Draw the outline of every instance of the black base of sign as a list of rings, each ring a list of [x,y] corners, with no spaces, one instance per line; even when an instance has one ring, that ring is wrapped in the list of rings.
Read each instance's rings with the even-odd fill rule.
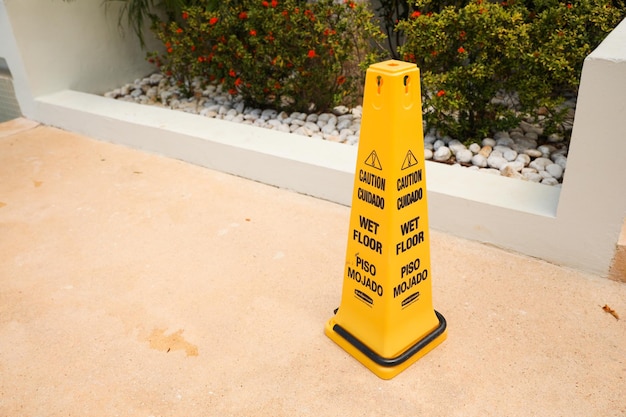
[[[445,317],[435,310],[435,313],[439,321],[439,325],[431,332],[417,342],[404,352],[393,358],[385,358],[377,354],[359,340],[338,324],[333,325],[333,330],[368,358],[378,365],[386,367],[393,367],[401,364],[409,359],[444,333],[447,325]]]

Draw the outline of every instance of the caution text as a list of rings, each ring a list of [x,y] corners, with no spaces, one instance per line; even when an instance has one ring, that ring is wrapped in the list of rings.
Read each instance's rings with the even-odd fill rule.
[[[360,215],[359,217],[360,227],[366,230],[375,234],[377,234],[379,224],[370,219],[369,219],[364,216]]]
[[[409,290],[421,282],[426,280],[428,277],[428,271],[429,270],[425,269],[419,272],[412,276],[408,278],[400,284],[393,288],[394,298],[399,296],[405,292]]]
[[[417,189],[402,196],[397,199],[397,209],[400,210],[416,202],[420,201],[423,197],[423,191],[421,187]]]
[[[376,274],[376,266],[373,264],[362,258],[357,254],[356,257],[356,266],[361,268],[364,272],[369,273],[373,276],[377,275]]]
[[[366,247],[382,255],[382,242],[378,241],[372,237],[356,229],[353,229],[353,240],[354,240]]]
[[[384,292],[383,287],[374,280],[367,276],[362,274],[358,271],[354,270],[348,266],[347,275],[348,278],[353,280],[360,284],[364,287],[370,290],[379,296],[382,296]]]
[[[385,178],[381,177],[377,175],[361,169],[359,172],[359,181],[372,186],[384,192],[386,182]]]
[[[420,169],[402,177],[397,180],[397,190],[399,191],[405,188],[409,187],[414,184],[416,184],[422,181],[422,171],[423,170]]]
[[[403,236],[411,232],[418,230],[419,225],[418,224],[419,219],[420,217],[418,216],[400,225],[401,231],[401,232]]]
[[[413,247],[415,247],[420,244],[424,241],[424,233],[425,232],[421,231],[408,238],[396,244],[396,255],[400,254],[405,252]]]

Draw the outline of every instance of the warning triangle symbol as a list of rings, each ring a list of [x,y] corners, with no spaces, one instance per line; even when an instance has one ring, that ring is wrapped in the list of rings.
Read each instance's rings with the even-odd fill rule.
[[[375,168],[379,170],[382,170],[382,166],[378,157],[376,153],[376,151],[372,151],[365,161],[364,163],[369,166]]]
[[[402,166],[401,169],[404,170],[418,164],[418,160],[417,159],[410,150],[409,150],[406,155]]]

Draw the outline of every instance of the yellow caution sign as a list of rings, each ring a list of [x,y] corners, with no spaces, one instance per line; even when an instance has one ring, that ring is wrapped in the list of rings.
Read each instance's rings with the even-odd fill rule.
[[[391,379],[446,339],[446,322],[443,316],[433,309],[423,134],[419,68],[414,64],[393,60],[370,65],[366,75],[362,121],[352,202],[342,294],[340,305],[335,315],[325,326],[325,334],[382,379]]]

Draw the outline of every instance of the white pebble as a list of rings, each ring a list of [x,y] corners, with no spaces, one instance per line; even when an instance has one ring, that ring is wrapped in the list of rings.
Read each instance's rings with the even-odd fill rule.
[[[542,181],[543,179],[543,177],[539,174],[535,172],[525,172],[527,173],[522,173],[523,177],[527,180],[529,181],[538,183]]]
[[[495,155],[493,154],[497,153],[494,151],[487,159],[487,163],[489,167],[500,170],[508,161],[501,156]]]
[[[493,148],[495,145],[496,147],[496,140],[495,140],[492,138],[484,138],[481,143],[483,147],[485,146],[489,146]]]
[[[305,127],[309,130],[313,132],[320,132],[320,129],[318,125],[310,121],[308,122],[306,122],[304,126]]]
[[[437,139],[436,135],[429,133],[424,136],[424,142],[427,143],[434,144]]]
[[[536,149],[528,149],[524,151],[525,154],[533,158],[541,157],[543,155],[542,152]]]
[[[540,157],[530,162],[528,166],[537,170],[538,171],[544,171],[546,166],[552,164],[551,160],[546,158]]]
[[[469,149],[473,154],[477,154],[480,151],[481,147],[480,145],[476,143],[472,143],[469,147]]]
[[[518,154],[515,160],[521,162],[526,166],[530,163],[531,159],[529,155],[525,154],[521,153],[523,154]]]
[[[472,153],[469,149],[462,149],[457,151],[455,155],[456,159],[459,163],[469,163],[472,159],[474,155]]]
[[[544,178],[541,182],[541,184],[553,186],[559,184],[558,180],[557,180],[554,178]]]
[[[451,152],[449,148],[445,146],[442,146],[437,149],[436,150],[432,158],[436,161],[447,161],[451,156]]]
[[[268,120],[276,117],[278,113],[277,112],[276,110],[270,109],[265,109],[267,110],[263,110],[260,117],[265,120]]]
[[[471,160],[472,164],[478,167],[483,168],[487,167],[487,158],[481,154],[477,154],[473,156]]]
[[[509,149],[503,152],[503,154],[504,159],[505,159],[508,161],[513,161],[517,158],[518,154],[517,152],[511,149]]]
[[[556,164],[550,164],[545,167],[545,170],[553,177],[558,180],[562,178],[563,174],[563,169],[560,165]]]

